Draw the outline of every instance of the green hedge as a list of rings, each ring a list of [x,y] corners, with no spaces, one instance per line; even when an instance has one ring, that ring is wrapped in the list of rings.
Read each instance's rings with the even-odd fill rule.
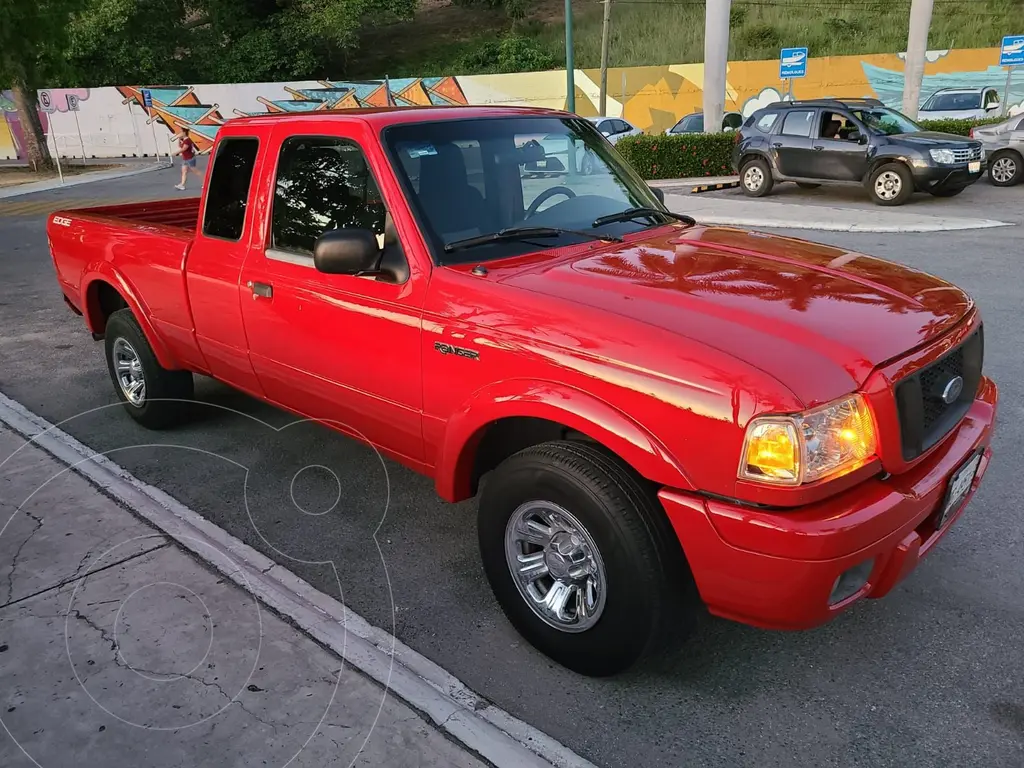
[[[644,135],[625,137],[617,142],[616,149],[644,179],[650,180],[729,175],[733,173],[731,155],[736,136],[735,132],[718,134]]]
[[[948,119],[922,120],[918,121],[922,128],[929,131],[934,131],[964,136],[968,136],[970,129],[977,126],[998,123],[1008,118],[1001,117],[994,117],[979,120],[963,119]]]

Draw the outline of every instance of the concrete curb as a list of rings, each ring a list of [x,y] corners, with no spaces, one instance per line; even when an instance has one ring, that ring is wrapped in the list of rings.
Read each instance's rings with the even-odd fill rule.
[[[344,660],[425,715],[451,737],[498,768],[595,768],[595,766],[552,738],[483,699],[447,671],[398,641],[389,633],[375,627],[343,605],[153,486],[147,484],[0,392],[0,422],[66,465],[242,588],[251,589],[255,596]],[[208,547],[225,554],[239,566],[236,570],[210,560]]]
[[[159,170],[165,170],[174,166],[173,164],[155,163],[150,166],[121,171],[103,171],[66,178],[62,185],[59,179],[24,184],[5,189],[0,189],[0,199],[3,199],[42,192],[58,190],[89,183],[111,180],[139,175]]]

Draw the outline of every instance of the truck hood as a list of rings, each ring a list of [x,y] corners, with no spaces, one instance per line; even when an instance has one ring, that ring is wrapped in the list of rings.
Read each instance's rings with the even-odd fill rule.
[[[958,324],[972,308],[972,300],[960,289],[932,275],[864,255],[799,240],[727,228],[697,227],[685,230],[673,229],[640,241],[628,242],[518,270],[502,270],[501,283],[603,310],[623,319],[663,329],[725,352],[774,376],[808,406],[842,395],[860,386],[875,367],[909,352]],[[642,343],[643,327],[637,327],[638,343]],[[599,338],[601,329],[587,329]],[[811,367],[814,377],[801,373]]]

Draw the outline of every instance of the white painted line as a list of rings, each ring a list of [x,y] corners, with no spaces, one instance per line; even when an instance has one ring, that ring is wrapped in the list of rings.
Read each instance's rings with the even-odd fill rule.
[[[498,768],[596,768],[592,764],[557,741],[480,697],[447,671],[398,641],[390,633],[375,627],[340,602],[319,591],[287,569],[253,549],[159,489],[144,482],[0,392],[0,421],[67,465],[227,577],[297,625],[302,630],[432,720],[441,729]],[[211,562],[208,548],[226,553],[241,569],[227,570],[225,561]]]

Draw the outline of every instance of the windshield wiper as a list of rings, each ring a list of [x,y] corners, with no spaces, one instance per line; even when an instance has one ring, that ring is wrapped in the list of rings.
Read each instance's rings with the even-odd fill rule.
[[[596,239],[613,242],[623,242],[622,238],[615,236],[566,228],[552,227],[532,227],[523,226],[502,229],[496,232],[449,242],[444,245],[444,251],[448,253],[485,244],[508,240],[555,237],[565,234],[571,234],[590,240]]]
[[[659,215],[668,217],[690,225],[696,224],[696,220],[688,215],[674,213],[670,211],[649,207],[634,207],[615,213],[599,217],[593,222],[592,227],[599,227],[611,223],[628,221],[643,216],[650,216]]]

